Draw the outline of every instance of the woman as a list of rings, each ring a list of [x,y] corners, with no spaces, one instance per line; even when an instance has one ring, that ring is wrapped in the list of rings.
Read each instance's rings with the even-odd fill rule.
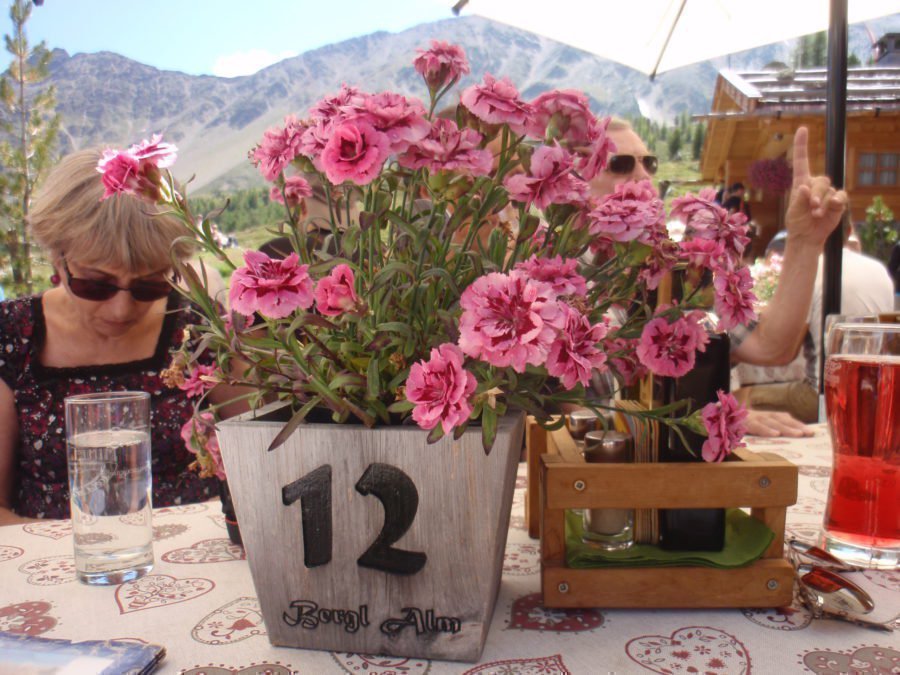
[[[189,239],[178,239],[190,234],[176,219],[155,214],[153,205],[122,194],[101,201],[104,191],[97,168],[99,151],[81,151],[65,157],[47,177],[35,198],[29,218],[34,239],[44,248],[54,268],[54,287],[40,295],[0,303],[0,525],[30,518],[63,518],[69,516],[69,503],[63,398],[69,395],[107,390],[143,390],[151,393],[153,500],[155,507],[204,500],[218,495],[216,481],[201,478],[187,469],[192,459],[178,433],[194,409],[182,390],[167,387],[161,379],[172,349],[180,346],[185,326],[193,321],[187,303],[173,288],[172,256],[184,260],[192,251]],[[210,395],[215,403],[227,394],[220,391]]]

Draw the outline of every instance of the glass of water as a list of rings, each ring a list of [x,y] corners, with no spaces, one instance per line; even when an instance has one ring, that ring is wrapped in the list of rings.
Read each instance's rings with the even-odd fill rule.
[[[153,566],[151,510],[150,398],[148,392],[99,392],[65,398],[68,468],[76,573],[81,582],[94,585],[118,584],[143,576]]]

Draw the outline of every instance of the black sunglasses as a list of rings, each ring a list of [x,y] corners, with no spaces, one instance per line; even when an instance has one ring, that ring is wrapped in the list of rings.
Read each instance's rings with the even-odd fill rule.
[[[648,175],[655,175],[658,168],[658,157],[651,155],[647,155],[639,158],[633,155],[613,155],[609,160],[607,164],[607,169],[612,173],[622,175],[630,174],[634,171],[637,161],[640,161]]]
[[[148,281],[136,280],[129,288],[122,288],[105,281],[73,277],[69,269],[66,260],[62,257],[63,267],[66,274],[69,290],[77,297],[91,301],[104,301],[111,298],[121,291],[128,291],[137,302],[152,302],[168,296],[172,289],[171,284],[167,281]]]

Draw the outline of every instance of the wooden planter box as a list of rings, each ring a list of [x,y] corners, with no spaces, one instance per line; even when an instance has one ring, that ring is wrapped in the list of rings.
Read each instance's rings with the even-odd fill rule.
[[[717,464],[698,463],[586,464],[580,456],[561,456],[551,436],[529,419],[527,434],[529,470],[536,464],[536,473],[529,477],[526,513],[529,529],[537,523],[541,542],[541,579],[543,603],[546,607],[671,608],[769,607],[790,605],[793,591],[793,568],[783,557],[786,508],[797,501],[797,467],[777,455],[738,450],[729,461]],[[748,566],[730,569],[687,567],[571,569],[565,565],[565,513],[566,509],[607,508],[694,508],[751,507],[751,516],[765,523],[775,534],[773,541],[761,558]],[[537,495],[538,512],[531,511]],[[533,456],[536,450],[545,450],[539,457]]]
[[[484,645],[498,591],[524,423],[522,416],[501,419],[494,449],[486,456],[481,446],[480,428],[468,432],[458,441],[448,438],[427,446],[426,432],[411,426],[370,429],[356,425],[302,424],[283,446],[269,453],[265,450],[284,423],[254,419],[247,415],[220,424],[218,436],[247,556],[270,641],[275,645],[347,652],[476,661]]]

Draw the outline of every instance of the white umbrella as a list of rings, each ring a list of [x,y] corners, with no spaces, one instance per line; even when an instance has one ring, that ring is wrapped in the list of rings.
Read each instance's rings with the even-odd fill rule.
[[[528,1],[516,0],[462,0],[454,8],[548,37],[628,66],[651,76],[697,62],[798,36],[829,29],[829,2],[822,0],[639,0],[609,2],[577,0]],[[848,0],[848,21],[854,23],[899,12],[899,0]]]

